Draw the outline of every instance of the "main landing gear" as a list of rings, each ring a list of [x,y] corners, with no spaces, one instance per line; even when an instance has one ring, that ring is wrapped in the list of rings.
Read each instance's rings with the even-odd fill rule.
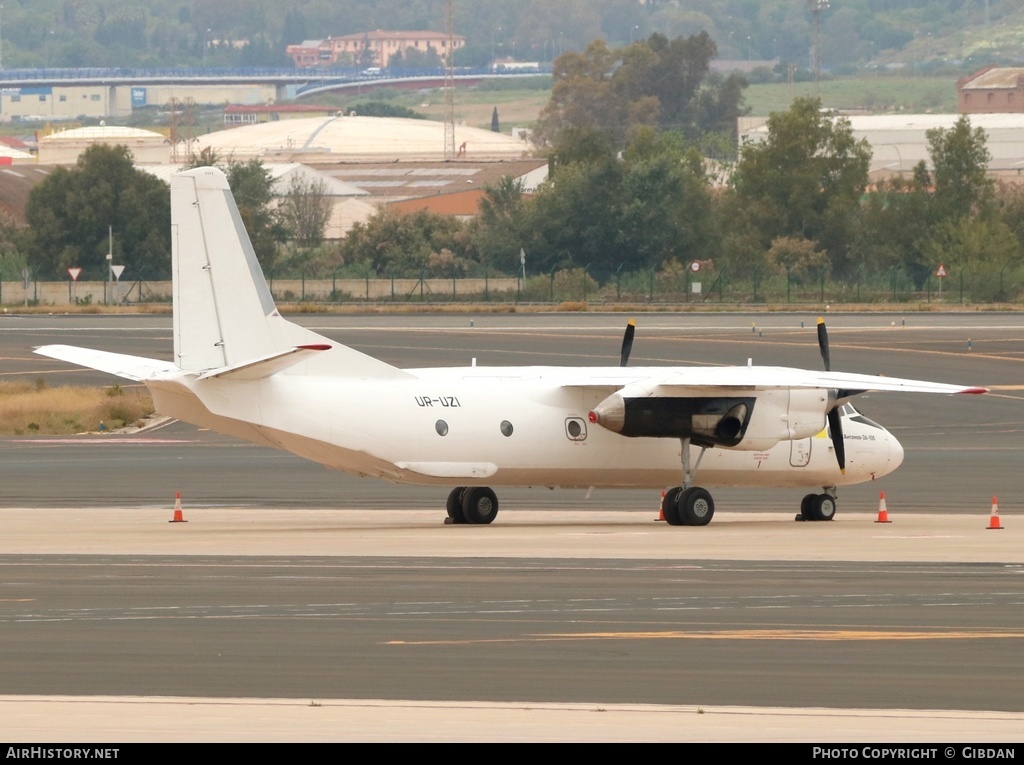
[[[709,524],[714,514],[714,502],[710,493],[704,488],[692,485],[692,479],[708,447],[702,447],[695,465],[691,466],[690,453],[690,438],[681,438],[681,455],[683,479],[682,485],[668,490],[662,499],[662,514],[669,525],[680,526],[680,525],[703,526]]]
[[[826,487],[824,492],[820,494],[808,494],[801,500],[800,512],[795,519],[799,521],[832,521],[837,511],[835,487]]]
[[[681,486],[669,489],[665,494],[662,501],[662,513],[666,521],[671,525],[677,526],[684,525],[701,526],[709,524],[714,514],[714,502],[709,492],[701,487],[690,487],[685,489]]]
[[[450,493],[447,500],[447,523],[458,524],[490,524],[496,517],[498,510],[498,502],[495,492],[487,487],[456,487]]]

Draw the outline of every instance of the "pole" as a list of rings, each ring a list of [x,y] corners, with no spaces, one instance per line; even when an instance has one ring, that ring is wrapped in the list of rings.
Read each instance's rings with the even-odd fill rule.
[[[107,275],[107,280],[105,284],[104,304],[108,303],[109,288],[112,286],[112,225],[108,225],[108,253],[106,257],[108,274]]]

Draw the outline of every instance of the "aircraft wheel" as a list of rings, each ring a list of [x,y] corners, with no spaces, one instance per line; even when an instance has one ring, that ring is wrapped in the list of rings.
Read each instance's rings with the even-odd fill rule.
[[[677,513],[685,525],[700,526],[707,525],[712,519],[714,512],[714,502],[709,492],[701,487],[690,487],[679,494],[677,501]]]
[[[466,518],[463,510],[463,506],[462,502],[466,487],[455,487],[449,494],[446,507],[448,517],[453,524],[462,524],[466,523]]]
[[[800,510],[801,520],[808,521],[816,520],[813,511],[813,505],[818,495],[808,494],[803,497],[800,506]]]
[[[666,521],[670,525],[677,526],[684,525],[677,508],[677,500],[678,496],[682,491],[682,487],[674,487],[667,490],[662,500],[662,513]]]
[[[490,524],[494,519],[498,511],[498,501],[494,491],[487,487],[472,487],[465,490],[462,500],[462,507],[464,516],[467,523],[476,524]]]
[[[836,511],[836,502],[835,498],[828,494],[823,493],[815,496],[811,504],[812,516],[815,521],[831,521],[835,517]]]

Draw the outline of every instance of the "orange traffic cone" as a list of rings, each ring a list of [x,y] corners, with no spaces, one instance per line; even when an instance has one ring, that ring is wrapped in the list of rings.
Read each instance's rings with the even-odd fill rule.
[[[889,523],[891,522],[888,517],[884,492],[881,492],[880,495],[878,515],[876,523]]]
[[[666,521],[664,513],[664,499],[667,493],[663,490],[661,493],[661,501],[659,504],[659,516],[655,521]]]
[[[997,497],[993,496],[991,511],[988,529],[996,529],[1000,530],[1003,529],[999,518]]]
[[[181,505],[181,501],[180,490],[176,495],[173,518],[169,523],[177,523],[188,522],[184,520]]]

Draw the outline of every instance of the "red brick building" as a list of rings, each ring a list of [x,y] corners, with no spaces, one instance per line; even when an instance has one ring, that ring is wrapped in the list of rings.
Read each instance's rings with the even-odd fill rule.
[[[317,40],[308,40],[298,45],[289,45],[286,50],[297,68],[308,68],[338,66],[385,67],[396,53],[404,53],[410,48],[426,54],[433,49],[443,61],[447,59],[449,40],[445,33],[422,30],[418,31],[375,31]],[[465,46],[465,37],[452,36],[452,49],[457,50]]]
[[[957,81],[958,101],[958,113],[963,114],[1006,113],[1024,113],[1024,68],[1016,67],[987,67],[972,75],[961,78]]]

